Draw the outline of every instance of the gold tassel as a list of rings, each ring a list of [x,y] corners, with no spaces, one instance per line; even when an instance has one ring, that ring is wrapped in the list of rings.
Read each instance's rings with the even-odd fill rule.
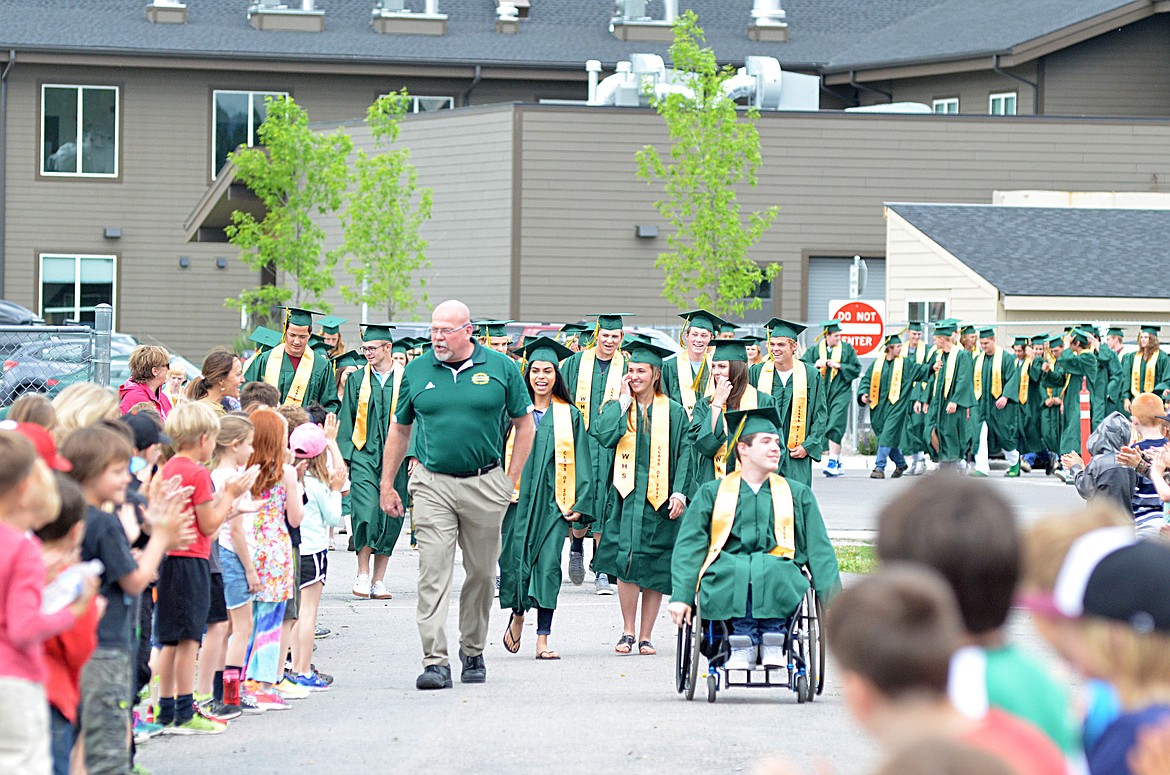
[[[704,357],[696,371],[696,373],[692,383],[691,389],[693,393],[697,394],[699,390],[706,365],[706,357]]]
[[[724,457],[724,470],[727,470],[736,445],[741,435],[745,425],[747,417],[745,416],[741,418],[734,434],[727,444],[727,451]]]

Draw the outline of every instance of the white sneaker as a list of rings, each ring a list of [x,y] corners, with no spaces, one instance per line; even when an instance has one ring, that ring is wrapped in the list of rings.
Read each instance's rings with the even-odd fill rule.
[[[757,659],[757,648],[752,643],[750,637],[733,635],[728,638],[730,649],[730,655],[724,665],[727,670],[751,670],[755,668]]]
[[[925,474],[927,470],[927,465],[925,460],[919,460],[915,462],[911,475],[917,476]]]
[[[780,668],[786,666],[786,657],[784,647],[785,636],[780,633],[765,633],[761,635],[760,662],[765,668]]]
[[[371,595],[371,584],[369,574],[359,574],[354,583],[352,590],[353,595],[360,598],[369,598]]]
[[[616,593],[605,573],[596,574],[595,581],[595,593],[600,596],[610,596]]]
[[[392,595],[386,587],[383,581],[376,581],[369,588],[369,598],[374,599],[383,600],[392,598]],[[356,593],[356,585],[355,587],[355,595]]]

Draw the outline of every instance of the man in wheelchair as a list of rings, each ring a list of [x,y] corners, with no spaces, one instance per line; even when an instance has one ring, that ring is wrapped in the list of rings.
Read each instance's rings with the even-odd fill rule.
[[[731,669],[786,666],[784,647],[787,620],[794,615],[810,584],[801,569],[807,567],[816,591],[826,603],[841,588],[836,557],[811,488],[775,474],[782,454],[779,431],[780,417],[774,406],[727,413],[728,429],[737,429],[731,440],[740,466],[721,480],[709,481],[697,489],[682,519],[673,554],[671,618],[680,627],[690,622],[696,591],[702,620],[728,622],[730,656],[723,667]]]

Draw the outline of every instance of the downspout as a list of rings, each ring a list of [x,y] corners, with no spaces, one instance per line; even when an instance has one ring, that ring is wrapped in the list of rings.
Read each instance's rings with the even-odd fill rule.
[[[462,96],[462,106],[466,107],[470,105],[470,97],[473,90],[478,86],[482,79],[482,66],[477,64],[474,70],[474,76],[472,82]]]
[[[858,90],[863,90],[882,95],[886,97],[889,103],[894,103],[894,96],[892,93],[873,87],[866,86],[856,81],[856,70],[850,70],[850,85]]]
[[[0,76],[0,298],[5,297],[5,280],[6,262],[5,258],[6,232],[6,160],[7,140],[6,131],[7,111],[8,77],[17,57],[14,49],[9,52],[8,60]]]
[[[1033,94],[1033,115],[1038,114],[1038,84],[1022,77],[1002,70],[999,65],[1001,54],[995,54],[993,57],[993,69],[995,73],[1017,81],[1031,87]]]

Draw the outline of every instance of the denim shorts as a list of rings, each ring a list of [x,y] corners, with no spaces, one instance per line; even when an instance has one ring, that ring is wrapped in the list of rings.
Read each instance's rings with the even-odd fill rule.
[[[218,547],[220,554],[220,561],[222,572],[224,597],[228,611],[241,607],[254,599],[254,594],[249,592],[245,570],[236,553],[222,546]]]

